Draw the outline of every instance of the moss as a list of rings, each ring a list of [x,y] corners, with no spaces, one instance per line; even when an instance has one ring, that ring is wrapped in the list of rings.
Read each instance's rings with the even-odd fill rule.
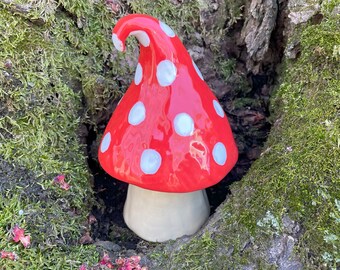
[[[126,72],[110,59],[112,47],[110,40],[111,29],[116,20],[104,4],[85,1],[61,1],[56,7],[49,2],[35,1],[27,12],[20,10],[13,10],[13,5],[5,5],[1,3],[0,24],[0,162],[0,196],[0,250],[15,250],[21,259],[14,262],[5,262],[9,269],[76,269],[83,261],[95,262],[98,256],[93,247],[84,247],[77,244],[79,238],[87,228],[86,219],[93,200],[90,184],[91,176],[88,171],[84,149],[79,140],[79,127],[85,121],[94,122],[93,112],[105,110],[108,103],[120,93],[119,89],[112,79]],[[11,241],[8,231],[12,228],[17,223],[32,235],[32,247],[26,250]],[[53,184],[53,178],[60,173],[64,173],[71,188],[66,191]],[[99,95],[103,103],[94,103],[89,117],[83,113],[83,103],[92,103]],[[25,215],[17,215],[21,209]],[[50,12],[43,14],[39,11],[43,10]],[[101,83],[92,84],[93,80]],[[24,4],[18,1],[17,5]]]
[[[320,25],[309,25],[303,30],[301,38],[302,50],[301,57],[296,61],[286,61],[281,83],[272,101],[272,107],[275,123],[260,159],[255,162],[246,177],[240,182],[232,185],[232,195],[218,212],[218,227],[211,236],[214,245],[199,236],[178,250],[170,254],[171,258],[165,265],[165,269],[239,269],[243,266],[254,265],[260,269],[273,269],[274,265],[269,263],[267,250],[275,236],[281,235],[285,230],[281,219],[288,214],[292,219],[298,222],[303,229],[297,244],[296,252],[306,269],[336,269],[340,259],[340,239],[339,212],[340,177],[338,164],[340,164],[340,122],[339,113],[340,95],[338,55],[333,51],[340,43],[337,18],[325,13],[324,18]]]
[[[129,1],[130,6],[135,13],[139,13],[148,14],[161,20],[165,22],[174,29],[176,33],[187,34],[191,34],[195,32],[199,27],[199,6],[198,1],[184,1],[181,5],[177,5],[166,0],[149,1],[145,0],[139,1]]]
[[[243,8],[245,4],[245,2],[244,0],[240,1],[235,1],[225,0],[224,3],[225,1],[226,8],[225,8],[227,16],[227,27],[230,27],[243,17]]]
[[[334,47],[340,43],[340,34],[335,32],[338,27],[338,21],[331,17],[325,19],[320,25],[310,26],[302,33],[302,40],[303,54],[297,64],[288,66],[289,71],[276,97],[276,104],[281,104],[281,110],[276,113],[283,113],[282,125],[279,132],[283,135],[284,140],[280,142],[273,142],[276,149],[290,146],[293,150],[280,158],[284,166],[280,171],[280,176],[277,180],[284,180],[288,185],[286,198],[283,204],[289,208],[295,218],[304,223],[305,231],[299,244],[299,251],[304,259],[306,265],[319,265],[323,263],[329,267],[335,267],[340,258],[338,251],[340,246],[340,240],[328,236],[333,235],[340,235],[340,230],[337,218],[340,214],[338,208],[340,175],[336,164],[340,164],[340,150],[339,146],[340,130],[339,109],[340,99],[339,68],[338,61],[333,53]],[[290,84],[293,80],[296,84]]]
[[[221,59],[217,59],[214,61],[218,63],[218,68],[221,72],[222,75],[225,80],[228,80],[230,77],[235,71],[236,63],[236,59],[232,58],[228,59],[220,58]]]
[[[53,269],[74,269],[82,263],[87,262],[93,263],[97,261],[98,257],[94,247],[86,246],[63,245],[56,246],[55,239],[48,238],[49,234],[45,230],[57,230],[61,237],[66,237],[62,231],[68,231],[76,221],[68,222],[68,225],[63,228],[59,227],[57,222],[49,225],[45,218],[43,221],[48,224],[41,228],[45,239],[40,239],[36,237],[37,233],[28,222],[33,213],[44,216],[44,213],[40,213],[41,202],[32,203],[30,199],[26,199],[22,196],[12,195],[5,198],[7,199],[0,202],[0,231],[1,237],[0,246],[0,250],[13,251],[19,256],[18,260],[14,262],[6,260],[6,269],[50,269],[49,267],[53,266]],[[21,227],[25,229],[25,233],[31,234],[33,248],[25,249],[11,240],[10,229],[16,224],[20,224]],[[3,260],[0,265],[5,262]],[[52,226],[47,228],[47,225]]]
[[[202,36],[206,47],[209,47],[217,55],[221,55],[221,40],[226,31],[234,25],[242,16],[242,8],[244,4],[244,1],[221,1],[217,4],[211,3],[207,3],[210,1],[180,1],[176,5],[174,1],[163,0],[151,1],[144,0],[140,1],[133,0],[128,1],[134,13],[143,13],[156,17],[170,25],[181,38],[185,44],[188,43],[194,44],[202,46]]]

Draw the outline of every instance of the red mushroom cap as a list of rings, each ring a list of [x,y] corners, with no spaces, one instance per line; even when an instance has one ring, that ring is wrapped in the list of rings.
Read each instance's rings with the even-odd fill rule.
[[[167,192],[190,192],[206,188],[217,183],[230,171],[237,161],[238,151],[226,116],[217,99],[204,81],[202,75],[179,39],[168,25],[150,16],[135,14],[121,18],[114,28],[112,37],[115,47],[121,51],[125,50],[124,42],[129,35],[135,35],[140,43],[140,55],[134,80],[114,112],[106,128],[99,149],[99,161],[104,170],[113,177],[126,182],[146,189]]]

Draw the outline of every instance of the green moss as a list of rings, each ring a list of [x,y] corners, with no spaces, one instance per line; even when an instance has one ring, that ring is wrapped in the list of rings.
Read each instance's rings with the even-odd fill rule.
[[[170,1],[164,0],[150,1],[144,0],[138,1],[130,1],[130,5],[134,13],[138,13],[147,14],[159,19],[165,22],[174,29],[176,33],[180,34],[180,36],[188,35],[192,35],[199,27],[199,8],[198,1],[185,1],[180,5],[176,5]]]
[[[188,34],[192,34],[198,31],[201,32],[205,29],[201,29],[200,16],[200,12],[203,10],[213,10],[214,7],[203,1],[183,1],[178,4],[165,0],[149,1],[145,0],[139,1],[133,0],[128,2],[135,13],[142,13],[151,15],[164,21],[172,27],[177,33]],[[219,4],[219,15],[223,15],[215,18],[215,25],[209,25],[209,28],[214,27],[213,32],[220,37],[221,36],[221,32],[225,26],[230,27],[238,20],[242,17],[242,8],[244,4],[244,1],[225,1]]]
[[[230,27],[243,17],[243,8],[245,4],[245,1],[243,0],[239,1],[235,1],[225,0],[225,4],[226,8],[225,8],[227,16],[227,27]]]
[[[14,262],[5,262],[9,269],[76,269],[83,261],[95,262],[98,256],[93,247],[83,247],[77,244],[79,238],[87,228],[86,219],[93,201],[90,181],[91,177],[88,171],[84,149],[79,140],[79,127],[85,121],[94,122],[93,115],[98,111],[105,110],[108,103],[121,93],[112,78],[124,73],[125,69],[119,68],[119,63],[112,63],[110,56],[112,49],[110,35],[115,21],[104,4],[85,1],[68,1],[59,3],[59,9],[48,6],[53,4],[37,1],[28,13],[13,12],[13,6],[1,4],[0,21],[0,166],[0,179],[5,182],[0,184],[0,250],[16,251],[21,259]],[[8,231],[17,223],[31,234],[32,248],[26,249],[12,242]],[[66,174],[66,180],[72,187],[68,190],[63,190],[53,183],[53,178],[60,173]],[[83,110],[83,103],[89,104],[90,113],[86,116]],[[36,17],[43,18],[43,22],[36,23]],[[40,9],[50,13],[37,13]],[[18,215],[19,210],[23,210],[24,215]],[[93,102],[100,95],[101,101]]]
[[[199,27],[199,5],[198,1],[184,1],[181,5],[177,5],[166,0],[149,1],[145,0],[129,1],[132,8],[135,13],[139,13],[148,14],[161,20],[165,22],[174,29],[176,33],[191,34],[195,32]]]
[[[340,192],[340,176],[339,172],[340,156],[340,120],[339,115],[340,105],[339,63],[334,50],[340,43],[340,36],[337,30],[339,25],[337,18],[325,15],[321,25],[310,25],[303,30],[301,38],[302,52],[301,56],[296,62],[286,61],[282,81],[273,100],[273,107],[275,123],[260,159],[255,162],[246,177],[240,182],[232,185],[232,194],[219,213],[218,229],[210,236],[213,240],[208,242],[203,238],[195,238],[179,250],[171,254],[172,259],[165,265],[173,269],[238,269],[243,265],[255,265],[260,269],[273,269],[274,266],[269,264],[267,251],[274,236],[285,232],[282,221],[283,216],[288,215],[300,224],[303,229],[297,245],[296,252],[306,269],[336,269],[340,260],[340,228],[339,224],[340,210],[339,196]],[[252,247],[247,249],[247,243]]]
[[[329,235],[340,235],[340,228],[337,219],[340,213],[337,204],[340,192],[339,186],[340,178],[337,164],[340,164],[340,121],[339,117],[340,91],[339,77],[340,77],[338,61],[333,54],[334,47],[340,45],[340,35],[336,31],[338,24],[337,18],[328,18],[319,25],[309,27],[303,32],[302,39],[303,54],[297,64],[288,66],[289,71],[276,97],[276,104],[281,104],[281,111],[284,115],[282,125],[279,132],[283,135],[282,140],[273,143],[277,152],[285,146],[290,146],[292,151],[281,156],[278,162],[284,165],[278,174],[278,188],[281,181],[287,183],[286,196],[282,204],[289,208],[295,218],[304,223],[305,231],[300,242],[299,252],[303,255],[306,265],[319,265],[323,263],[333,268],[340,259],[338,251],[340,247],[339,239],[332,239]],[[291,80],[298,83],[290,84]]]
[[[68,216],[68,224],[63,227],[58,226],[58,220],[51,224],[44,219],[44,215],[41,211],[42,202],[32,203],[29,198],[25,199],[23,196],[12,195],[5,198],[7,199],[0,202],[0,233],[1,237],[0,246],[0,250],[11,251],[16,253],[20,258],[16,261],[4,260],[0,261],[0,265],[6,265],[7,269],[75,269],[83,263],[93,264],[98,262],[98,255],[93,246],[65,245],[56,245],[55,239],[51,238],[47,230],[55,230],[62,238],[71,236],[63,234],[63,231],[69,231],[76,228],[75,223],[80,222],[75,219],[70,220]],[[31,239],[32,247],[27,249],[23,248],[23,246],[12,241],[12,237],[9,230],[16,224],[20,224],[21,227],[25,229],[25,234],[31,234]],[[30,226],[29,221],[34,214],[41,216],[37,224],[46,223],[41,228],[43,234],[39,235],[32,226]],[[52,219],[57,216],[54,210],[57,210],[57,206],[52,209],[45,209],[50,213],[49,217]],[[43,236],[42,240],[39,236]]]
[[[232,58],[228,59],[220,58],[221,59],[216,59],[215,62],[218,63],[218,68],[223,76],[227,81],[233,73],[234,73],[236,65],[236,59]]]

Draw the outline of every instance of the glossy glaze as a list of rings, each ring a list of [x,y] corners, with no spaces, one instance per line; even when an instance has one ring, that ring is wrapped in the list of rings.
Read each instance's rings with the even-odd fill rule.
[[[204,81],[202,76],[178,37],[174,34],[170,28],[156,19],[145,15],[134,14],[126,16],[119,21],[113,30],[113,40],[116,47],[120,50],[125,50],[124,42],[129,35],[135,35],[140,41],[140,56],[135,78],[113,114],[105,130],[98,154],[100,163],[106,172],[115,178],[146,189],[167,192],[189,192],[206,188],[217,183],[230,171],[237,161],[238,151],[226,116],[212,92]]]

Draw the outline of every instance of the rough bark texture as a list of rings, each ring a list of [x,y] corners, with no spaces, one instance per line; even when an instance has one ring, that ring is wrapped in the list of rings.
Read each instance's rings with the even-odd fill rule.
[[[259,71],[257,66],[256,68],[257,63],[263,62],[266,55],[267,55],[271,36],[275,28],[278,14],[278,2],[275,0],[260,0],[256,1],[251,1],[250,5],[245,12],[245,23],[241,33],[241,37],[244,41],[246,45],[248,55],[247,60],[247,68],[253,71],[256,75]]]

